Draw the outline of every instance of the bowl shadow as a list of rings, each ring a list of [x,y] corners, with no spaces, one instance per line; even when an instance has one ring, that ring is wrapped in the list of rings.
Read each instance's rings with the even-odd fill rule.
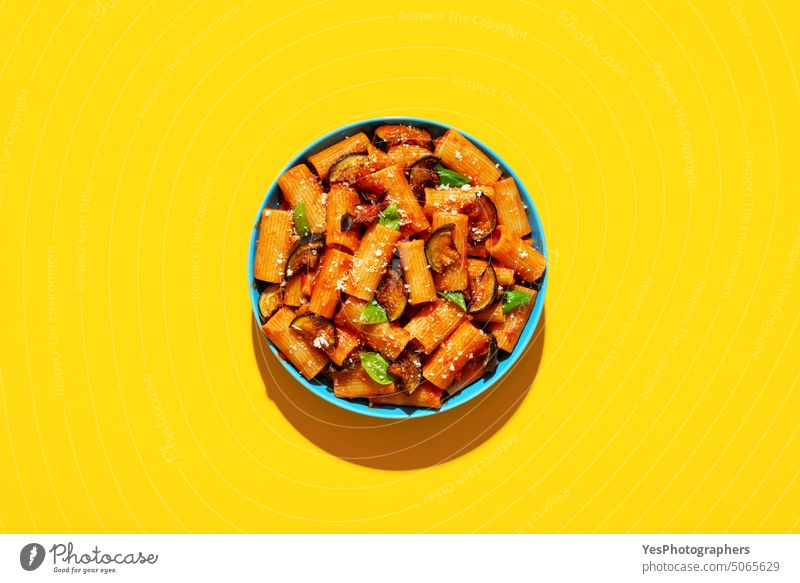
[[[485,442],[505,424],[524,400],[535,379],[541,360],[544,345],[546,316],[544,308],[529,345],[505,377],[488,390],[456,408],[433,415],[407,419],[384,419],[364,416],[338,407],[318,397],[295,380],[273,354],[255,321],[250,314],[253,347],[267,395],[295,428],[318,447],[349,462],[371,468],[400,471],[429,467],[444,463],[467,453]]]

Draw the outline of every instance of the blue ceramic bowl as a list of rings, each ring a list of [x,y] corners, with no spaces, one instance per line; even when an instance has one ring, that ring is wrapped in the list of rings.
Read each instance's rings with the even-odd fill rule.
[[[453,397],[446,400],[439,410],[381,406],[371,408],[366,400],[346,400],[335,397],[331,389],[320,381],[307,380],[288,362],[280,358],[277,359],[301,385],[321,398],[337,406],[362,415],[384,418],[404,418],[428,416],[457,407],[489,389],[511,370],[527,349],[543,309],[548,276],[546,272],[531,314],[514,351],[508,355],[501,353],[499,364],[494,373],[475,382]],[[434,138],[444,133],[450,126],[424,119],[407,117],[387,117],[353,123],[331,132],[312,143],[290,161],[281,173],[298,164],[306,161],[308,156],[358,132],[363,132],[370,136],[378,126],[390,123],[411,125],[427,129]],[[535,247],[547,257],[547,252],[542,225],[532,200],[524,184],[510,167],[493,151],[481,142],[468,134],[460,132],[500,166],[504,176],[513,176],[527,209],[528,220],[532,226],[532,237]],[[257,322],[261,322],[258,306],[258,299],[262,284],[254,279],[253,268],[261,214],[264,208],[278,208],[282,196],[276,179],[268,189],[256,215],[251,237],[247,269],[252,308]],[[278,352],[275,346],[267,340],[272,351],[277,356]]]

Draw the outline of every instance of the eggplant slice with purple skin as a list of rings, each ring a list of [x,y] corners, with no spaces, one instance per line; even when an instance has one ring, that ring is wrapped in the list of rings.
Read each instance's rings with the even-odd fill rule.
[[[374,297],[377,303],[381,305],[384,309],[390,322],[397,320],[402,316],[408,301],[408,294],[403,279],[397,272],[392,269],[387,269],[381,279],[375,292]]]
[[[305,268],[309,271],[314,270],[319,263],[325,244],[325,239],[324,235],[318,234],[311,234],[296,241],[291,250],[287,259],[285,268],[287,277],[299,273]]]
[[[356,184],[361,170],[369,163],[369,155],[356,153],[344,156],[332,165],[329,171],[328,180],[330,184],[345,182],[352,184]]]
[[[499,362],[498,357],[498,347],[496,338],[491,332],[485,331],[489,338],[489,346],[483,362],[483,366],[484,374],[488,374],[494,372]]]
[[[461,258],[461,254],[455,246],[453,237],[455,225],[451,223],[438,228],[430,235],[425,244],[425,252],[428,263],[435,272],[441,274],[445,268],[455,263]]]
[[[439,157],[431,156],[426,156],[413,164],[409,171],[409,183],[412,190],[415,194],[420,202],[424,203],[425,188],[434,188],[439,185],[440,181],[439,174],[435,168],[440,161]]]
[[[482,311],[487,308],[496,300],[498,292],[498,283],[495,271],[491,263],[487,263],[486,267],[479,277],[469,280],[470,300],[467,311],[470,313],[476,313]]]
[[[426,130],[412,126],[395,124],[393,125],[384,125],[376,128],[373,138],[373,143],[375,147],[385,152],[391,147],[402,144],[414,144],[428,149],[433,151],[433,141],[430,135]]]
[[[329,320],[323,317],[311,313],[307,313],[295,318],[290,324],[290,328],[296,330],[304,339],[315,347],[328,354],[333,353],[336,347],[337,341],[337,337],[335,325]]]
[[[495,205],[485,194],[476,195],[475,202],[471,204],[471,208],[468,213],[468,229],[469,237],[472,243],[480,243],[489,237],[494,231],[497,226],[498,218],[498,213]]]
[[[411,395],[414,391],[422,382],[422,366],[420,357],[412,351],[408,350],[404,350],[398,358],[388,366],[387,372],[396,379],[396,383],[403,392]]]
[[[261,316],[265,322],[282,306],[281,289],[279,284],[274,284],[266,287],[259,296],[258,305],[259,311]]]

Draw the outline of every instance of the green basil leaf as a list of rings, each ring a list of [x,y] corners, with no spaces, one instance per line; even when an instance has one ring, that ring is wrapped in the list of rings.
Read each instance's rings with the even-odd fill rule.
[[[378,221],[379,224],[386,226],[395,230],[399,230],[401,221],[401,217],[399,211],[397,203],[393,202],[385,209],[380,213],[380,217]]]
[[[463,310],[466,311],[467,307],[466,305],[466,301],[462,292],[452,291],[437,291],[437,294],[447,299],[458,306]]]
[[[507,290],[503,296],[502,311],[505,314],[519,307],[530,303],[533,296],[527,293],[514,290]]]
[[[372,352],[362,352],[360,358],[362,367],[373,380],[378,383],[383,385],[387,385],[393,383],[394,379],[387,371],[389,363],[381,354]]]
[[[439,175],[440,184],[450,187],[459,187],[469,184],[472,181],[468,178],[452,170],[446,168],[440,164],[436,164],[435,168]]]
[[[305,237],[311,234],[311,229],[305,210],[304,202],[299,202],[293,212],[294,218],[295,230],[300,237]]]
[[[388,322],[388,317],[384,308],[374,299],[371,302],[365,305],[359,317],[359,322],[363,324],[373,324],[377,323]]]

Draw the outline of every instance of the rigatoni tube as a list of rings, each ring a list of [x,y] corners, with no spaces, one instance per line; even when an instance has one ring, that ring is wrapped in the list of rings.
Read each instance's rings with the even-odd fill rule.
[[[412,317],[406,325],[405,330],[422,345],[423,349],[426,353],[431,353],[446,337],[452,333],[466,316],[463,310],[447,299],[439,298],[435,303],[424,307],[419,313]]]
[[[292,217],[291,212],[274,209],[265,209],[262,214],[254,264],[254,275],[256,279],[271,283],[279,283],[283,280],[285,264],[291,246],[292,230],[291,232]]]
[[[372,397],[397,393],[398,390],[393,382],[385,385],[375,382],[364,370],[361,366],[338,372],[332,374],[334,395],[339,398],[359,398]]]
[[[513,351],[527,322],[534,305],[537,293],[535,290],[518,285],[514,285],[511,289],[532,295],[531,301],[514,309],[505,314],[505,320],[501,323],[494,323],[489,325],[489,331],[493,333],[497,341],[498,348],[509,353]]]
[[[512,269],[521,276],[522,280],[528,282],[536,281],[544,273],[546,266],[546,261],[543,254],[523,242],[519,234],[503,225],[499,225],[492,236],[487,240],[486,247],[493,259]]]
[[[429,223],[419,203],[406,178],[405,173],[400,166],[393,165],[371,175],[372,180],[382,185],[386,190],[386,201],[397,204],[402,220],[401,231],[403,238],[428,229]]]
[[[338,306],[341,292],[345,286],[345,279],[350,271],[352,263],[352,256],[334,248],[327,248],[321,262],[318,280],[312,291],[310,301],[311,311],[320,316],[330,319],[334,314]]]
[[[345,285],[345,290],[348,294],[364,300],[371,300],[382,275],[394,252],[395,246],[400,238],[400,232],[391,228],[374,222],[365,233],[353,258],[350,274]]]
[[[369,324],[362,323],[360,319],[366,302],[349,296],[342,302],[341,307],[334,320],[337,328],[346,328],[358,334],[365,344],[383,355],[390,360],[396,360],[409,341],[411,337],[409,333],[397,324],[388,322]]]
[[[427,265],[427,260],[424,250],[424,240],[418,239],[409,241],[400,242],[397,247],[404,273],[406,284],[409,289],[409,302],[413,305],[437,300],[436,290],[431,272]]]
[[[302,337],[299,332],[289,328],[296,315],[294,311],[287,307],[283,307],[263,325],[262,329],[269,339],[280,351],[300,372],[306,379],[310,379],[317,375],[328,363],[328,358],[324,352],[314,347]]]
[[[493,183],[501,177],[501,171],[494,162],[466,138],[454,129],[450,129],[436,142],[435,155],[440,158],[445,166],[454,170],[480,184],[488,185]]]
[[[353,252],[357,249],[359,242],[359,235],[357,229],[351,229],[347,231],[342,231],[341,226],[343,215],[354,212],[356,206],[359,202],[359,195],[354,187],[340,183],[332,184],[327,202],[327,223],[326,242],[327,246],[339,245]]]
[[[454,263],[446,267],[441,274],[434,273],[433,278],[437,290],[448,291],[463,291],[467,289],[467,255],[468,217],[463,214],[454,214],[438,212],[433,214],[432,231],[449,224],[455,224],[452,237],[454,244],[461,257]]]
[[[423,367],[423,376],[429,381],[441,389],[446,389],[461,373],[466,364],[486,352],[489,343],[488,336],[480,330],[468,322],[463,322],[436,350],[426,362]]]
[[[521,236],[531,233],[531,226],[528,220],[525,208],[514,180],[511,176],[494,184],[494,194],[493,201],[498,213],[498,223],[515,232]]]
[[[288,170],[278,178],[278,184],[286,200],[293,209],[302,203],[311,231],[315,233],[326,233],[326,196],[317,178],[313,175],[305,164],[300,164]]]
[[[345,156],[350,154],[367,152],[367,147],[370,142],[369,138],[362,132],[338,142],[319,152],[308,157],[308,161],[313,165],[319,176],[323,179],[327,178],[331,166]]]

